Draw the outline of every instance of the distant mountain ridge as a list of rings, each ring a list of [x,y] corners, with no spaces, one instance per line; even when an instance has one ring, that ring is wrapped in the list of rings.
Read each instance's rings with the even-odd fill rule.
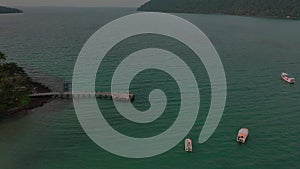
[[[22,13],[22,11],[18,9],[14,8],[4,7],[5,6],[0,6],[0,14],[3,13]]]
[[[141,11],[170,12],[173,13],[204,13],[227,14],[234,15],[253,16],[286,17],[300,17],[300,0],[151,0],[137,9]]]

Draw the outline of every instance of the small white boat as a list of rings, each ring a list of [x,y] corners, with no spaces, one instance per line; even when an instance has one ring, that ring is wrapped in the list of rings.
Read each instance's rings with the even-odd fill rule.
[[[249,132],[248,128],[242,128],[238,131],[237,142],[241,143],[245,143],[246,140],[248,136]]]
[[[190,139],[186,139],[185,142],[185,151],[187,152],[191,152],[192,150],[192,140]]]
[[[281,75],[281,78],[285,81],[292,84],[295,83],[295,78],[289,77],[288,74],[283,72]]]

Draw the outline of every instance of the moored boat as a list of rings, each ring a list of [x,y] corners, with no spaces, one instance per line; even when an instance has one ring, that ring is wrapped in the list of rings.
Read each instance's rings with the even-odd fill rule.
[[[242,128],[238,131],[237,142],[241,143],[245,143],[246,140],[248,136],[249,132],[248,128]]]
[[[295,83],[295,78],[289,77],[289,75],[288,74],[283,72],[281,75],[281,78],[285,81],[292,84]]]
[[[187,152],[191,152],[192,150],[192,140],[190,139],[186,139],[185,142],[185,151]]]

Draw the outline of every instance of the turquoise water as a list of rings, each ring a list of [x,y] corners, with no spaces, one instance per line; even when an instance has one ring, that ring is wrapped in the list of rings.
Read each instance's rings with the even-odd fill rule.
[[[141,48],[148,45],[153,46],[159,45],[175,52],[188,62],[195,72],[195,76],[198,82],[201,95],[201,106],[197,121],[188,136],[194,140],[194,150],[191,154],[183,152],[183,142],[164,154],[146,159],[132,159],[120,157],[107,152],[92,142],[82,129],[78,121],[73,107],[72,100],[55,100],[42,107],[29,111],[26,115],[13,117],[9,119],[0,121],[0,168],[6,169],[29,168],[33,169],[72,168],[131,168],[150,168],[177,169],[188,168],[231,169],[239,168],[278,169],[299,168],[300,110],[299,102],[300,90],[298,83],[291,85],[284,83],[280,78],[280,73],[284,71],[295,77],[300,77],[300,52],[299,48],[300,36],[300,22],[292,20],[271,19],[218,15],[178,14],[196,25],[210,38],[219,53],[225,69],[227,79],[228,91],[226,108],[219,126],[211,138],[204,144],[195,144],[200,132],[210,104],[210,86],[207,74],[201,62],[197,61],[193,55],[182,50],[183,46],[171,40],[155,36],[134,37],[120,44],[110,54],[106,61],[108,66],[100,67],[97,79],[97,90],[109,90],[110,76],[117,60],[121,59],[126,53],[130,53],[132,48]],[[128,14],[135,13],[135,9],[113,8],[24,8],[25,13],[21,15],[0,15],[0,50],[8,55],[10,61],[14,61],[25,67],[33,77],[56,89],[61,85],[57,79],[71,81],[73,68],[78,54],[86,40],[99,28],[114,19]],[[111,101],[107,100],[99,100],[98,104],[109,122],[115,129],[130,136],[145,137],[156,135],[171,126],[178,113],[178,105],[180,101],[176,84],[168,75],[158,71],[152,70],[138,75],[131,87],[137,98],[134,104],[140,111],[149,109],[148,94],[153,88],[160,88],[164,90],[169,100],[166,111],[161,118],[147,125],[140,125],[127,121],[117,114]],[[239,145],[234,141],[239,127],[249,127],[250,135],[245,145]]]

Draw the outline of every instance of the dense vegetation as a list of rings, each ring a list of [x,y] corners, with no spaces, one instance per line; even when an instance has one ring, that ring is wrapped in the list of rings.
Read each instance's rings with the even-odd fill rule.
[[[30,92],[31,94],[32,83],[31,79],[29,77],[22,68],[18,66],[14,63],[7,63],[6,60],[6,56],[2,53],[0,51],[0,112],[3,112],[11,108],[20,107],[27,105],[29,102],[29,98],[28,96]]]
[[[18,9],[5,7],[1,6],[0,7],[0,14],[3,13],[22,13],[22,11]]]
[[[151,0],[140,7],[138,10],[143,11],[171,12],[190,13],[211,13],[228,14],[235,15],[258,16],[283,17],[289,16],[292,17],[300,17],[300,0]]]

